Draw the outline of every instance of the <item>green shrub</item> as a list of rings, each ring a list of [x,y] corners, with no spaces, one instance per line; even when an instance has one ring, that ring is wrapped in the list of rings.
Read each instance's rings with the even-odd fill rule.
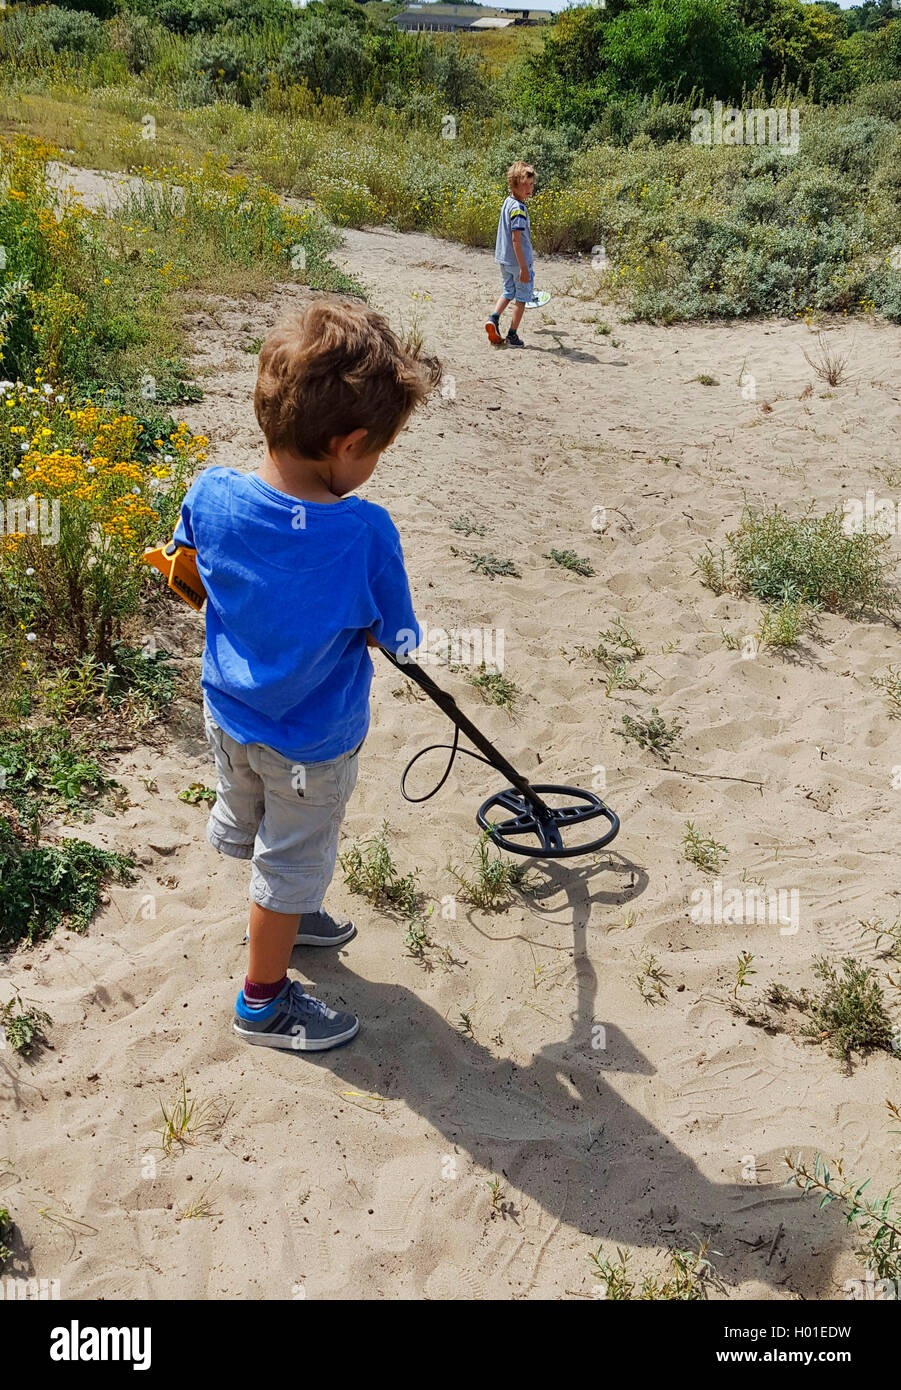
[[[767,511],[746,508],[739,529],[727,537],[731,551],[735,586],[739,592],[752,594],[766,603],[781,605],[793,601],[854,617],[868,610],[883,611],[894,606],[897,596],[886,576],[886,547],[891,538],[871,532],[846,533],[839,508],[819,518],[809,513],[799,518],[789,517],[778,505]]]
[[[88,745],[75,739],[63,727],[47,727],[39,729],[27,728],[0,733],[0,794],[22,816],[34,821],[47,811],[87,811],[104,793],[118,785],[101,770]]]
[[[651,107],[641,122],[641,129],[656,146],[671,142],[687,140],[690,136],[691,128],[691,113],[687,104],[662,103]]]
[[[71,10],[51,5],[23,15],[21,33],[24,55],[33,58],[42,52],[67,53],[86,58],[94,58],[107,45],[107,36],[103,25],[97,17],[80,9]]]
[[[503,185],[508,167],[515,161],[521,159],[534,165],[536,172],[536,187],[563,186],[570,173],[574,156],[580,144],[581,134],[575,126],[562,126],[552,129],[537,125],[528,125],[488,147],[485,153],[485,164],[488,175],[497,179]]]
[[[901,123],[901,80],[866,85],[859,88],[854,92],[852,102],[853,108],[871,116],[879,117],[895,123]]]
[[[628,145],[641,128],[644,107],[642,103],[631,97],[613,97],[600,102],[596,117],[588,130],[584,144],[588,150],[597,145],[608,145],[621,146]]]
[[[867,179],[881,155],[893,141],[896,131],[892,122],[884,117],[872,115],[857,115],[850,120],[814,126],[804,133],[807,159],[814,165],[828,166],[856,181]]]
[[[125,11],[117,14],[110,27],[110,40],[113,50],[121,54],[130,73],[140,74],[152,65],[158,54],[160,46],[160,29],[145,15]]]
[[[875,171],[874,187],[877,193],[885,193],[896,206],[901,197],[901,129],[896,134],[892,143],[886,147]]]
[[[344,875],[344,882],[351,892],[365,896],[371,903],[389,909],[394,909],[409,917],[415,914],[419,903],[420,895],[417,885],[418,869],[404,876],[399,874],[388,845],[389,825],[385,822],[379,832],[369,839],[354,843],[337,858]]]
[[[308,19],[284,45],[279,56],[278,75],[284,81],[304,81],[312,92],[360,101],[365,94],[373,69],[373,59],[361,40],[360,27],[346,19],[330,22],[326,15],[311,13]]]
[[[79,840],[67,840],[45,847],[24,845],[8,821],[0,815],[0,946],[11,946],[25,940],[32,943],[49,935],[62,923],[77,931],[84,931],[98,908],[102,885],[112,878],[124,885],[133,882],[133,861],[127,856],[106,851]]]
[[[71,12],[85,12],[101,20],[109,20],[116,14],[118,6],[118,0],[58,0],[58,7]]]
[[[173,33],[184,35],[221,30],[226,27],[235,30],[253,30],[275,20],[291,18],[286,0],[127,0],[128,8],[151,18]]]

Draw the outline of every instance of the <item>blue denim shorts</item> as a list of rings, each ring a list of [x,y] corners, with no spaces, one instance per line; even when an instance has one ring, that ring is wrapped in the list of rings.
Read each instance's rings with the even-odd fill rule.
[[[534,271],[531,272],[529,281],[525,283],[520,280],[520,269],[518,265],[511,267],[501,265],[501,272],[504,279],[503,296],[510,301],[515,300],[522,303],[529,301],[534,295]]]

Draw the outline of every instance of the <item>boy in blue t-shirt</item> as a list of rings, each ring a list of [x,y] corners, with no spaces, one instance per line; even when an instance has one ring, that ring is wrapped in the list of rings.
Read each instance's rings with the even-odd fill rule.
[[[510,192],[501,209],[496,240],[495,260],[500,264],[504,281],[504,290],[485,326],[490,342],[495,345],[525,346],[517,332],[526,304],[534,295],[533,254],[530,233],[530,220],[526,204],[534,192],[535,172],[533,167],[518,160],[508,168],[507,179]],[[515,302],[510,327],[505,340],[500,331],[500,316],[510,302]]]
[[[442,375],[440,365],[400,344],[383,317],[358,303],[322,297],[270,333],[262,348],[253,406],[267,442],[266,458],[256,474],[218,467],[203,472],[185,496],[174,540],[195,549],[198,571],[208,598],[202,677],[205,723],[218,774],[217,798],[206,832],[211,845],[224,854],[251,861],[248,974],[235,1006],[234,1030],[250,1043],[301,1050],[325,1050],[354,1036],[360,1025],[355,1015],[330,1009],[287,978],[294,945],[339,946],[356,934],[352,922],[332,917],[321,906],[335,866],[340,825],[357,777],[357,755],[369,727],[369,696],[373,670],[368,645],[408,653],[420,640],[397,530],[385,509],[350,494],[366,482],[387,449]]]

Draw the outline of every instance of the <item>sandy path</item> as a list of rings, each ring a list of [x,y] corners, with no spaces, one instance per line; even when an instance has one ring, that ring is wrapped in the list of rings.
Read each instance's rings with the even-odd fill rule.
[[[753,632],[758,606],[703,589],[691,559],[738,520],[743,498],[824,509],[850,497],[897,496],[876,469],[899,468],[898,328],[860,322],[833,335],[852,346],[853,383],[826,393],[802,355],[816,345],[806,326],[786,322],[654,329],[561,293],[575,266],[540,261],[538,281],[556,294],[545,310],[526,315],[524,352],[490,350],[481,325],[498,287],[491,255],[416,235],[351,231],[339,256],[396,323],[417,317],[428,345],[446,360],[447,385],[384,459],[366,494],[389,508],[401,531],[420,618],[431,626],[504,629],[507,674],[523,689],[515,717],[485,705],[460,677],[442,676],[524,773],[591,786],[599,767],[624,827],[610,854],[536,870],[537,895],[501,914],[438,906],[429,931],[455,963],[428,970],[404,953],[402,925],[334,886],[333,904],[354,913],[360,936],[336,957],[296,952],[293,965],[327,1000],[355,1008],[364,1025],[356,1042],[318,1060],[242,1048],[230,1030],[230,1006],[243,977],[246,874],[205,847],[203,810],[178,802],[177,789],[211,776],[195,708],[164,757],[139,749],[119,769],[134,805],[84,833],[139,855],[143,882],[119,891],[84,939],[65,934],[3,968],[55,1017],[54,1050],[32,1065],[0,1059],[10,1169],[0,1190],[22,1232],[16,1272],[58,1276],[75,1297],[559,1297],[591,1294],[589,1251],[634,1246],[638,1269],[661,1267],[660,1249],[709,1235],[728,1292],[749,1297],[841,1297],[842,1280],[862,1274],[838,1217],[780,1186],[783,1150],[827,1151],[882,1192],[897,1178],[897,1137],[889,1136],[883,1098],[901,1099],[899,1061],[882,1053],[848,1075],[822,1051],[745,1025],[726,1006],[739,950],[754,952],[758,983],[808,984],[818,954],[874,956],[859,919],[897,918],[898,729],[869,678],[900,656],[896,628],[829,617],[789,660],[766,650],[750,661],[725,646],[721,630]],[[364,837],[389,819],[396,862],[439,904],[476,841],[475,808],[499,780],[468,760],[424,809],[402,802],[397,783],[404,761],[448,726],[382,663],[374,684],[373,722],[346,831]],[[253,468],[260,444],[250,404],[256,358],[240,350],[305,293],[284,286],[267,302],[211,302],[191,323],[207,397],[184,417],[212,438],[211,462]],[[800,930],[784,936],[776,925],[694,925],[689,894],[704,880],[680,854],[686,819],[728,846],[727,887],[759,882],[800,893]],[[577,651],[619,615],[646,649],[647,691],[612,693]],[[195,1097],[232,1106],[223,1127],[171,1159],[159,1153],[159,1100],[171,1101],[183,1069]],[[686,727],[674,771],[615,734],[624,713],[654,706]],[[183,641],[196,668],[202,623],[162,608],[156,640]],[[484,579],[450,547],[515,559],[522,578]],[[649,951],[668,975],[666,1001],[643,1003],[634,978]],[[543,557],[552,546],[590,557],[596,576],[579,579]],[[447,524],[464,511],[488,525],[485,539],[462,540]],[[208,1188],[213,1218],[176,1221],[186,1203]],[[87,1223],[71,1237],[37,1212],[43,1205]],[[500,1175],[505,1207],[493,1210],[487,1181]],[[596,334],[593,316],[608,320],[620,347]],[[756,401],[742,397],[741,371],[756,378]],[[461,1011],[472,1014],[473,1039],[457,1029]],[[590,524],[598,505],[609,519],[600,534]]]

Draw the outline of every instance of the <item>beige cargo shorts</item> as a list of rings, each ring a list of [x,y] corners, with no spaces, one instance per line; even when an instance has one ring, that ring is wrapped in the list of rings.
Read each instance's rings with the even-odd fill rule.
[[[357,780],[359,747],[331,761],[301,764],[260,743],[240,744],[218,726],[205,704],[203,720],[217,770],[217,798],[207,825],[207,840],[218,851],[231,857],[252,860],[250,899],[259,905],[281,913],[296,914],[319,911],[334,872],[340,828],[348,801]]]

